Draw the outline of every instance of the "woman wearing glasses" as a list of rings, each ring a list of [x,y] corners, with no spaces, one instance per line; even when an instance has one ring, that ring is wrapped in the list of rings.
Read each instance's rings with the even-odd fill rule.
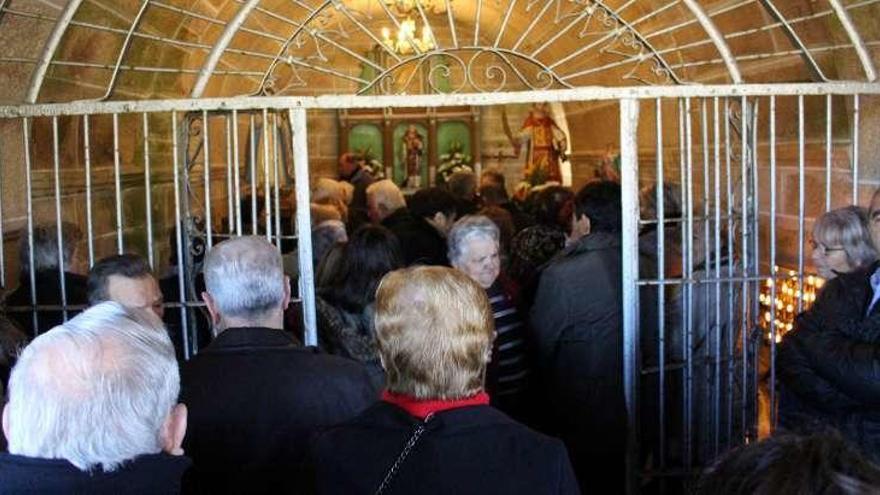
[[[863,208],[856,206],[849,206],[830,211],[822,215],[816,222],[813,229],[811,243],[813,250],[812,257],[818,274],[825,279],[831,279],[842,273],[848,273],[870,266],[877,258],[877,253],[872,243],[870,231],[868,225],[867,213]]]
[[[779,426],[804,433],[830,428],[839,429],[842,435],[875,461],[880,460],[880,388],[874,384],[879,380],[875,360],[859,347],[865,346],[869,349],[880,344],[880,313],[872,310],[873,291],[870,280],[878,265],[878,255],[873,244],[865,210],[855,205],[826,212],[816,222],[812,232],[813,260],[818,274],[829,280],[810,309],[797,316],[793,332],[787,334],[779,346],[777,365],[780,381]]]

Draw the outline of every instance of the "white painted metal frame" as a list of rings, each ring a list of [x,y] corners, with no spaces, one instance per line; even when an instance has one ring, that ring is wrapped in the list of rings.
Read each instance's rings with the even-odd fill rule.
[[[0,118],[21,120],[24,142],[27,192],[28,242],[33,253],[33,222],[31,120],[50,117],[53,127],[56,214],[59,210],[57,124],[61,116],[82,116],[87,136],[90,116],[107,115],[112,117],[114,146],[113,164],[117,214],[115,226],[119,250],[122,246],[122,220],[119,214],[119,117],[129,113],[143,118],[146,185],[150,179],[149,116],[170,117],[173,164],[175,246],[179,260],[183,260],[186,191],[190,187],[184,147],[180,142],[180,115],[201,115],[206,149],[209,144],[210,112],[219,112],[226,119],[227,195],[236,197],[229,213],[229,228],[242,235],[241,171],[239,165],[239,120],[261,117],[266,207],[266,232],[271,241],[270,153],[277,123],[278,109],[285,112],[291,130],[297,204],[309,204],[308,150],[306,112],[310,109],[330,109],[475,105],[480,106],[535,102],[618,101],[620,105],[621,186],[623,195],[624,383],[631,432],[638,429],[640,375],[647,373],[639,362],[640,287],[683,286],[686,315],[700,310],[694,306],[694,291],[703,285],[711,286],[721,309],[722,287],[727,291],[728,327],[741,323],[739,350],[731,333],[714,335],[714,361],[709,357],[706,366],[714,366],[716,390],[726,381],[726,389],[731,395],[737,382],[743,398],[739,408],[717,400],[712,419],[716,432],[715,449],[720,448],[719,430],[754,432],[748,401],[757,374],[750,367],[748,331],[758,283],[767,277],[760,270],[757,246],[757,196],[755,116],[751,99],[770,99],[769,129],[771,184],[776,184],[776,100],[785,97],[798,99],[799,219],[798,265],[803,279],[804,257],[804,97],[840,95],[853,98],[853,119],[857,123],[859,95],[880,95],[880,85],[868,83],[827,83],[817,84],[635,87],[621,88],[598,88],[482,94],[383,96],[269,97],[108,102],[87,101],[53,104],[0,106]],[[642,222],[639,212],[638,110],[656,101],[656,126],[662,127],[662,101],[679,100],[679,146],[681,184],[686,214],[675,222],[683,225],[683,262],[687,269],[681,278],[648,279],[639,275],[638,236]],[[687,317],[682,322],[684,363],[659,362],[660,384],[680,373],[684,382],[682,435],[688,441],[694,434],[694,377],[702,364],[693,359],[694,322]],[[296,226],[299,243],[300,297],[303,307],[306,344],[317,343],[309,212],[308,208],[298,208]],[[708,278],[695,278],[691,265],[695,225],[714,223],[714,254],[707,259]],[[695,132],[703,147],[703,198],[715,200],[701,209],[694,192],[701,184],[691,178],[700,168],[693,153]],[[187,308],[198,304],[188,300],[182,271],[177,273],[181,299],[168,305],[185,313]],[[663,182],[663,143],[675,141],[657,133],[658,182]],[[635,491],[637,444],[629,444],[630,489]],[[709,158],[709,100],[713,105],[714,161]],[[250,147],[250,184],[256,188],[257,149]],[[206,209],[210,212],[209,155],[204,155]],[[727,272],[722,271],[721,230],[727,226]],[[777,212],[775,192],[770,193],[771,232]],[[191,337],[186,317],[182,319],[188,358]],[[685,468],[693,462],[692,442],[686,441]],[[252,144],[258,142],[254,125],[244,132]],[[727,208],[721,202],[722,174],[726,180]],[[775,232],[768,257],[772,265],[776,260]],[[830,104],[822,108],[827,124],[833,117]],[[280,219],[276,179],[274,219]],[[657,258],[663,259],[664,239],[661,234]],[[256,229],[255,197],[251,196],[252,219]],[[89,141],[84,149],[89,179]],[[94,259],[91,243],[92,227],[89,213],[90,258]],[[661,384],[660,405],[673,402],[664,397]],[[281,242],[281,229],[275,225],[276,242]],[[714,163],[714,183],[710,183],[710,163]],[[665,356],[664,341],[659,341],[660,356]],[[664,211],[659,207],[657,222],[663,222]],[[859,180],[856,160],[852,178]],[[663,204],[662,192],[658,189],[658,205]],[[712,240],[707,232],[704,241],[707,247]],[[771,339],[771,353],[775,353],[775,340]],[[734,252],[742,253],[741,259],[734,260]],[[777,400],[771,391],[771,405]],[[771,362],[770,376],[776,375]],[[154,223],[148,215],[148,228]],[[857,138],[852,142],[857,153]],[[722,317],[715,313],[716,324]]]

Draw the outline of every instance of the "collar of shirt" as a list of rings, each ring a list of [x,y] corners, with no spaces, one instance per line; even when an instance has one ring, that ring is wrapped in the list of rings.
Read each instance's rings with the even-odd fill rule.
[[[872,288],[873,293],[871,301],[866,312],[866,316],[870,314],[873,308],[880,298],[880,267],[870,276],[870,284]]]

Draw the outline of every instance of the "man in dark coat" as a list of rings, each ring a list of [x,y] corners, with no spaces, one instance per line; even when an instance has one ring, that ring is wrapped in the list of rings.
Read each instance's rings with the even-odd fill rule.
[[[420,264],[429,265],[449,265],[446,252],[446,241],[440,231],[423,218],[414,215],[407,206],[402,193],[398,187],[390,180],[382,180],[371,185],[367,191],[368,210],[371,220],[389,229],[397,236],[406,265]]]
[[[537,349],[540,379],[547,397],[547,425],[566,442],[583,492],[593,485],[606,487],[605,493],[622,492],[624,484],[624,458],[626,439],[626,414],[622,382],[622,284],[620,187],[614,182],[593,182],[584,186],[575,198],[575,211],[572,223],[572,243],[543,271],[530,317]]]
[[[66,222],[61,223],[61,248],[59,257],[59,244],[56,224],[46,224],[35,226],[33,232],[33,263],[36,301],[37,305],[61,306],[66,301],[68,309],[66,313],[67,319],[75,316],[87,303],[87,278],[76,272],[79,268],[78,245],[82,237],[81,231],[73,224]],[[45,332],[62,323],[65,319],[65,312],[57,309],[37,309],[37,320],[35,328],[32,307],[32,296],[30,272],[31,264],[30,247],[26,231],[22,236],[19,248],[20,258],[20,280],[18,288],[5,299],[8,315],[32,338],[38,333]],[[60,263],[63,262],[64,293],[62,295]]]
[[[339,180],[351,183],[354,187],[351,203],[349,205],[349,217],[348,222],[349,232],[353,232],[360,226],[368,222],[369,220],[367,208],[367,197],[366,190],[374,181],[374,179],[367,169],[360,163],[356,155],[352,153],[344,153],[340,158],[338,164],[339,176]]]
[[[840,274],[826,283],[811,308],[797,317],[794,331],[787,334],[779,346],[777,368],[780,379],[780,426],[804,432],[833,426],[876,462],[880,461],[880,303],[880,261],[869,266]],[[880,189],[874,194],[869,214],[869,222],[875,247],[880,241]]]
[[[536,433],[489,406],[489,396],[483,391],[486,367],[490,357],[493,337],[492,312],[484,290],[466,275],[450,268],[421,266],[392,272],[384,277],[376,295],[376,342],[387,373],[387,388],[381,401],[354,419],[320,433],[313,445],[313,459],[317,473],[318,494],[360,495],[385,494],[573,495],[579,493],[567,454],[559,440]]]
[[[255,236],[230,239],[214,246],[207,256],[204,271],[207,290],[203,295],[213,325],[220,332],[210,345],[183,366],[181,400],[189,407],[190,419],[185,448],[195,462],[191,478],[186,480],[186,491],[196,493],[308,493],[311,477],[304,473],[303,457],[312,430],[350,419],[379,397],[363,366],[353,361],[321,354],[316,349],[301,347],[291,335],[283,331],[283,318],[290,299],[290,288],[278,250],[264,238]]]
[[[9,401],[3,413],[3,428],[9,440],[9,453],[0,454],[0,494],[170,494],[179,493],[182,475],[191,464],[180,448],[186,429],[186,407],[176,403],[179,390],[179,375],[172,345],[159,319],[148,311],[126,308],[114,302],[105,302],[91,308],[50,332],[39,336],[23,351],[10,378]]]

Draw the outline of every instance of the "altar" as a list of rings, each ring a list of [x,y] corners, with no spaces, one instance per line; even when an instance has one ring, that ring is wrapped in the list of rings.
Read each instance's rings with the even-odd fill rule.
[[[480,139],[479,111],[476,107],[462,106],[458,107],[430,108],[358,109],[341,110],[338,114],[340,154],[347,151],[357,154],[374,172],[381,171],[384,177],[392,180],[406,191],[440,184],[456,170],[469,169],[479,173]]]

